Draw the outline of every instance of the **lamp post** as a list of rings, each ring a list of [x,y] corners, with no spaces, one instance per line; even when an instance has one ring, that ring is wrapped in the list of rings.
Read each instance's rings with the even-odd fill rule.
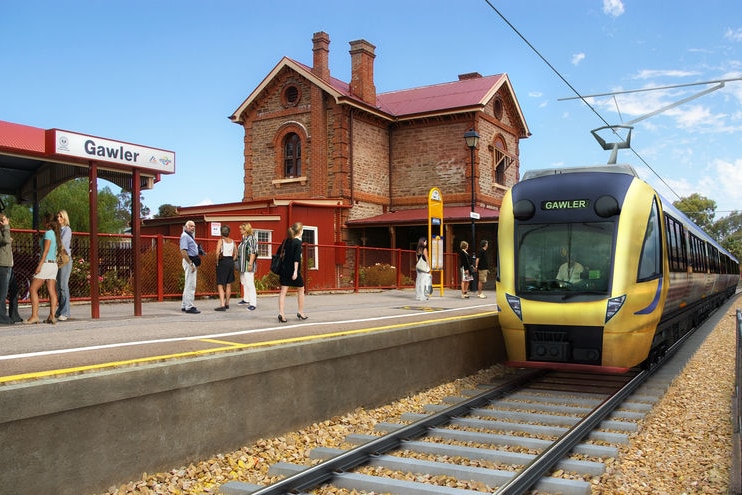
[[[475,182],[474,173],[475,157],[474,152],[479,140],[479,134],[473,129],[471,129],[464,134],[465,141],[470,150],[471,172],[471,209],[470,216],[471,222],[472,250],[476,251],[475,220],[478,216],[475,212]]]

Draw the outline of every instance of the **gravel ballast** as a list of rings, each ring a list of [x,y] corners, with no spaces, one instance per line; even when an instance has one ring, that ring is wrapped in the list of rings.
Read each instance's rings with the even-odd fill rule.
[[[632,436],[630,444],[622,447],[618,459],[608,464],[607,474],[591,480],[593,494],[641,494],[664,495],[699,494],[726,494],[729,486],[732,437],[731,404],[735,381],[736,317],[735,309],[731,308],[691,359],[660,402],[641,424],[639,431]],[[352,433],[373,433],[376,422],[395,422],[403,412],[422,411],[422,405],[440,403],[444,398],[504,375],[505,369],[501,366],[495,366],[476,374],[372,410],[358,409],[352,412],[279,437],[262,439],[237,451],[217,455],[204,461],[157,474],[143,473],[141,479],[116,487],[112,487],[101,495],[158,494],[188,494],[219,493],[219,486],[232,480],[264,485],[278,480],[267,475],[268,467],[280,461],[307,465],[317,462],[309,460],[309,452],[316,447],[346,448],[344,437]]]

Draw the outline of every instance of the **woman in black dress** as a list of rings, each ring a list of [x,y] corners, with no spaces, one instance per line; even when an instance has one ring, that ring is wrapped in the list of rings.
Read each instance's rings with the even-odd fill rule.
[[[225,311],[229,308],[229,304],[231,296],[231,285],[235,280],[235,265],[234,261],[237,255],[234,241],[229,237],[231,228],[227,225],[221,226],[221,236],[217,244],[217,254],[218,262],[216,268],[216,275],[217,285],[220,303],[219,307],[215,308],[216,311]]]
[[[292,225],[289,229],[287,238],[282,245],[283,254],[280,278],[279,312],[278,319],[281,322],[287,322],[284,313],[285,300],[289,287],[293,287],[297,289],[297,297],[298,307],[297,318],[305,321],[308,317],[303,313],[304,305],[304,283],[301,273],[302,241],[303,223],[297,222]]]

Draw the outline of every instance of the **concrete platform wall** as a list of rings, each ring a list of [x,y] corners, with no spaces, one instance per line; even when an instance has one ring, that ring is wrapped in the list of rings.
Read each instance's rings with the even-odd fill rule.
[[[454,319],[401,330],[383,331],[308,342],[121,369],[3,387],[0,396],[0,490],[16,495],[49,493],[71,495],[101,493],[109,487],[140,478],[143,472],[165,471],[244,446],[262,437],[272,437],[351,410],[359,406],[373,407],[477,371],[504,359],[504,347],[496,316]]]

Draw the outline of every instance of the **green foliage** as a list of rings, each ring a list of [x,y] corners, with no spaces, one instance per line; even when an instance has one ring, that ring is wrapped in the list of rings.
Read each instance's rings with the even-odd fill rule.
[[[735,210],[727,216],[720,219],[713,224],[712,235],[730,252],[739,260],[742,261],[742,212]]]
[[[673,205],[681,211],[697,225],[707,232],[712,230],[714,221],[716,206],[716,202],[697,193],[693,193],[692,195],[673,202]]]
[[[280,289],[280,283],[278,275],[268,271],[267,274],[262,277],[255,279],[255,286],[257,292],[276,290]]]
[[[63,209],[67,211],[70,218],[70,224],[73,231],[82,232],[90,232],[89,209],[88,179],[78,178],[64,183],[53,190],[39,202],[39,215],[43,216],[47,211],[53,213]],[[129,226],[131,215],[131,192],[123,191],[117,195],[106,185],[98,191],[97,199],[98,225],[97,231],[103,233],[121,233]],[[29,229],[33,228],[32,211],[31,206],[17,204],[13,196],[2,196],[3,201],[8,205],[6,209],[13,228],[20,228]],[[145,215],[149,215],[149,209],[143,205],[140,212]]]
[[[90,297],[90,264],[84,258],[72,256],[72,269],[70,274],[69,285],[70,293],[71,297]]]
[[[158,218],[173,217],[178,215],[178,211],[176,206],[169,204],[163,204],[158,208],[158,213],[154,214],[154,218]]]
[[[9,195],[0,195],[0,199],[5,204],[5,214],[9,217],[11,228],[31,228],[32,222],[32,213],[30,209],[22,205],[19,205],[14,197]]]

